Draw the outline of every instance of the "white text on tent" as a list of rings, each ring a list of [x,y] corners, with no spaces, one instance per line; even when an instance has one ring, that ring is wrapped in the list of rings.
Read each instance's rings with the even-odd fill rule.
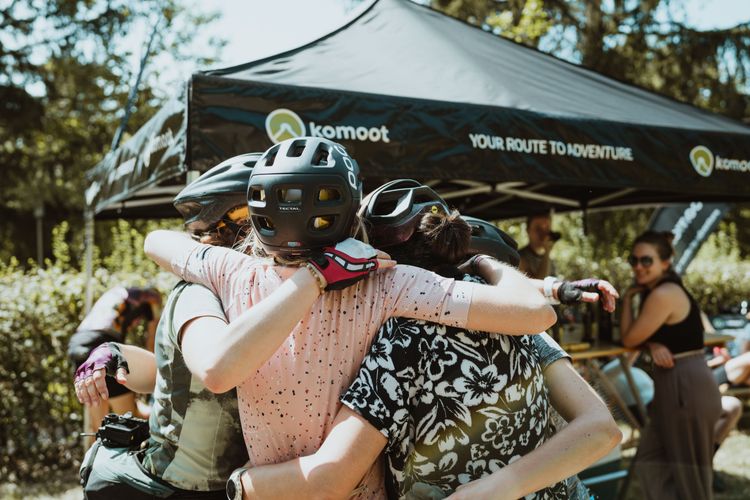
[[[323,125],[313,122],[309,122],[310,135],[318,137],[324,137],[331,140],[355,140],[390,143],[389,130],[385,125],[378,127],[369,127],[360,126],[356,127],[352,126],[332,125]]]
[[[532,154],[567,156],[578,158],[601,159],[627,161],[633,161],[633,155],[632,148],[597,144],[583,144],[541,139],[532,139],[507,136],[503,137],[484,134],[469,133],[469,137],[473,148],[478,149],[485,149]]]

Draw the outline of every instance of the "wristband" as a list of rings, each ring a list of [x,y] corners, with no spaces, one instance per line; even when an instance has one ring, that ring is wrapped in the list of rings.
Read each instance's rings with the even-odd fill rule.
[[[550,304],[555,305],[560,304],[559,300],[554,297],[554,291],[553,287],[555,283],[560,282],[557,278],[553,276],[546,276],[543,281],[543,291],[544,297],[548,300]]]
[[[303,265],[308,269],[315,279],[321,292],[324,291],[327,285],[326,285],[321,274],[316,267],[307,262]]]
[[[478,268],[478,263],[485,257],[481,254],[476,254],[470,258],[468,262],[470,270],[472,275],[476,276],[479,275]]]

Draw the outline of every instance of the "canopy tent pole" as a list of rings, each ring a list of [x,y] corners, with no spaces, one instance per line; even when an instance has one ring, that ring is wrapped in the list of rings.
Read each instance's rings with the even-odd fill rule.
[[[85,314],[89,313],[91,309],[93,301],[93,286],[92,282],[93,274],[93,257],[94,235],[95,226],[94,225],[94,212],[92,208],[87,208],[84,213],[84,261],[85,283],[85,293],[84,310]]]
[[[36,223],[36,242],[37,264],[40,268],[44,265],[44,260],[43,228],[43,221],[45,212],[43,203],[40,203],[34,210],[34,215]]]
[[[140,62],[140,65],[136,80],[130,91],[122,120],[113,138],[110,150],[113,151],[118,147],[124,132],[137,96],[138,89],[144,70],[148,58],[150,54],[152,45],[157,33],[157,29],[160,23],[161,19],[160,17],[155,23],[145,50]]]

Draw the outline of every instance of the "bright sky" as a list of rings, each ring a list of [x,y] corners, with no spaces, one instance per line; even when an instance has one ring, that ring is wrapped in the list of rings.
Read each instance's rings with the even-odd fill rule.
[[[243,63],[291,49],[314,40],[340,26],[369,4],[371,0],[208,0],[198,2],[191,4],[203,11],[217,11],[221,13],[221,18],[203,29],[195,38],[195,50],[199,52],[210,36],[228,39],[227,45],[220,55],[220,61],[215,67],[225,67]],[[674,0],[670,3],[673,18],[702,29],[724,28],[742,22],[750,22],[750,0]],[[185,80],[195,70],[204,69],[189,64],[174,68],[174,73],[166,76],[166,80]],[[133,43],[137,46],[145,45],[146,31],[137,30],[133,34]],[[134,50],[133,67],[137,68],[141,50]],[[665,20],[669,14],[663,11],[659,16]],[[150,62],[163,68],[163,61]],[[422,0],[418,3],[428,3],[429,0]],[[612,0],[604,0],[604,6]]]

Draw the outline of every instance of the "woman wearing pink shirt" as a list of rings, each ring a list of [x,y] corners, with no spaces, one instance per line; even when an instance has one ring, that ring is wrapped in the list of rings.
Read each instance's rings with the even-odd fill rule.
[[[332,427],[340,407],[339,396],[352,382],[378,330],[388,317],[400,316],[488,332],[519,335],[546,330],[555,320],[555,314],[537,285],[512,268],[487,258],[481,261],[480,272],[491,285],[455,281],[415,267],[397,266],[367,245],[347,237],[352,234],[361,193],[358,166],[340,145],[316,137],[288,140],[268,150],[255,167],[249,186],[249,205],[259,252],[272,255],[274,259],[257,259],[226,249],[201,245],[177,233],[158,231],[148,236],[145,251],[161,265],[188,280],[203,283],[221,298],[233,335],[222,335],[220,344],[206,336],[199,348],[202,360],[189,368],[195,373],[202,373],[208,389],[221,393],[237,385],[244,436],[253,466],[282,462],[316,452]],[[360,490],[367,497],[383,497],[382,467],[377,465],[366,474]]]

